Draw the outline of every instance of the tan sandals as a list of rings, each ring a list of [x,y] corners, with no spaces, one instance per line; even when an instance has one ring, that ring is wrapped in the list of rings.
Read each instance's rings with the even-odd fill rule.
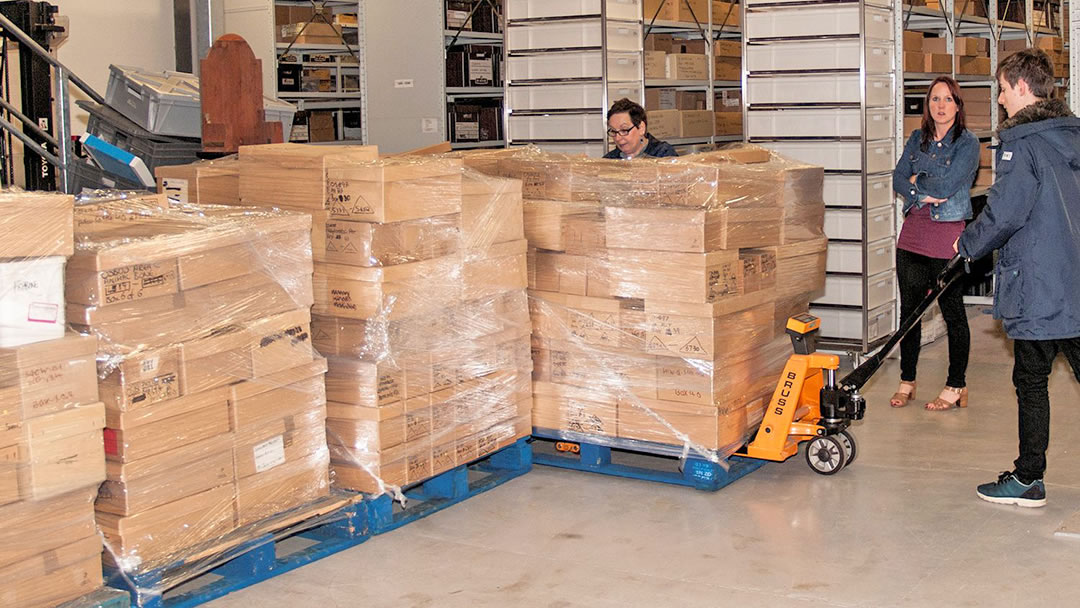
[[[925,409],[932,411],[941,411],[950,409],[954,407],[965,408],[968,406],[968,391],[967,387],[957,388],[945,386],[938,397],[925,405]],[[947,395],[953,398],[951,401],[945,398]]]
[[[909,401],[915,397],[916,382],[912,381],[912,382],[901,381],[898,391],[894,393],[890,400],[890,406],[895,408],[904,407]]]

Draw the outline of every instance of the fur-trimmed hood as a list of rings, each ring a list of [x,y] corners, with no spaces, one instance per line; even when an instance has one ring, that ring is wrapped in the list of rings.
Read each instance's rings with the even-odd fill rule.
[[[1000,132],[1016,126],[1049,119],[1074,116],[1066,104],[1060,99],[1053,98],[1039,101],[1022,109],[1015,115],[1002,122],[999,127]]]
[[[998,135],[1002,146],[1010,147],[1021,140],[1028,140],[1039,150],[1039,154],[1047,155],[1058,154],[1066,158],[1068,163],[1073,167],[1080,168],[1080,118],[1075,117],[1063,101],[1056,99],[1049,99],[1037,102],[1021,110],[1014,116],[1002,123]]]

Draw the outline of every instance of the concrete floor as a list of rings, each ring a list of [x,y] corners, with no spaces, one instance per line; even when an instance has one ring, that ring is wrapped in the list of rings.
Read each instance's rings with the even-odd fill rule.
[[[1080,539],[1054,534],[1080,507],[1080,459],[1071,446],[1080,442],[1080,389],[1061,358],[1050,383],[1053,420],[1045,509],[992,505],[975,497],[975,486],[1010,468],[1016,449],[1016,404],[1011,382],[1010,344],[982,307],[971,307],[973,349],[968,379],[971,405],[967,410],[924,412],[921,401],[895,411],[886,405],[898,378],[898,361],[892,359],[867,387],[868,413],[854,428],[860,455],[851,467],[830,478],[811,472],[801,454],[785,463],[768,465],[716,493],[541,467],[486,494],[354,548],[210,604],[215,607],[627,606],[851,607],[1068,606],[1076,602],[1076,581],[1080,579]],[[946,352],[944,338],[924,349],[920,370],[920,398],[931,399],[944,383]]]

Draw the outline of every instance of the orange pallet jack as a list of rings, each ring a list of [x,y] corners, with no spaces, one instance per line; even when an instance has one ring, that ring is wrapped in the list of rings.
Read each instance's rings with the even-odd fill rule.
[[[784,461],[797,453],[801,443],[808,442],[805,452],[807,463],[815,472],[826,475],[835,474],[854,461],[857,453],[855,439],[848,429],[852,422],[864,418],[865,401],[859,391],[881,366],[889,353],[919,321],[927,308],[954,282],[964,274],[966,265],[960,255],[952,258],[935,280],[935,285],[909,317],[901,319],[899,328],[879,350],[841,380],[835,380],[840,358],[835,355],[816,352],[816,340],[821,320],[808,314],[791,317],[787,324],[787,332],[791,337],[794,353],[787,362],[755,437],[736,455],[773,461]]]

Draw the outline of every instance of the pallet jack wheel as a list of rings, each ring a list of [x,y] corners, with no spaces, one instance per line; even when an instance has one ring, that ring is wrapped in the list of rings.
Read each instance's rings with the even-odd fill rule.
[[[808,464],[812,470],[823,475],[832,475],[843,469],[847,462],[848,458],[842,441],[834,436],[819,436],[810,440],[807,444],[805,455]]]
[[[844,430],[837,434],[847,454],[847,460],[844,466],[848,466],[852,464],[856,458],[857,454],[857,447],[854,436],[848,430]]]
[[[561,452],[567,452],[575,454],[580,454],[580,445],[576,443],[559,441],[555,443],[555,447],[556,451]]]

